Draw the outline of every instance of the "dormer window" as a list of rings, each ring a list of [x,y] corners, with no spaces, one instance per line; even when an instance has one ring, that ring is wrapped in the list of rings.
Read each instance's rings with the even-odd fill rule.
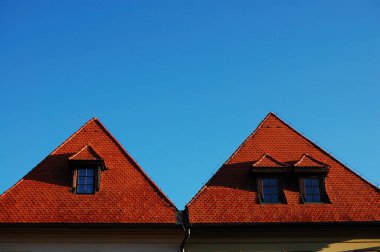
[[[326,192],[324,186],[324,180],[322,176],[318,176],[310,177],[306,176],[300,178],[300,184],[301,196],[304,203],[329,203],[329,200]]]
[[[94,194],[100,190],[101,173],[105,168],[104,160],[95,151],[90,145],[86,145],[86,146],[69,158],[69,165],[72,170],[72,191],[77,194]]]
[[[321,202],[321,188],[320,179],[318,178],[303,178],[303,197],[306,203],[307,202]]]
[[[315,159],[308,155],[303,155],[300,161],[297,162],[294,166],[294,170],[298,177],[301,198],[304,203],[330,203],[325,188],[325,178],[328,172],[328,165],[325,164]]]
[[[252,172],[256,178],[257,183],[258,201],[261,203],[268,203],[272,204],[279,203],[286,203],[286,198],[284,192],[284,188],[283,184],[284,178],[289,171],[289,166],[283,163],[277,161],[273,158],[268,155],[264,155],[260,160],[253,164]]]
[[[95,175],[95,169],[93,168],[81,168],[77,169],[77,178],[76,193],[79,194],[93,194],[95,191],[95,186],[96,182]]]
[[[261,182],[262,190],[262,201],[266,203],[278,203],[279,201],[279,192],[280,188],[279,186],[279,182],[277,178],[262,178]]]

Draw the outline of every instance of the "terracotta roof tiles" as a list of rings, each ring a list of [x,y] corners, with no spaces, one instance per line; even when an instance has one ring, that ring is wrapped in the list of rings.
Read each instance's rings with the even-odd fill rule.
[[[379,189],[369,183],[341,163],[325,151],[293,129],[271,112],[261,123],[258,127],[223,165],[187,205],[189,221],[192,225],[199,224],[215,224],[238,223],[252,224],[257,223],[304,223],[359,222],[380,222],[380,196]],[[331,204],[303,204],[300,198],[300,194],[296,179],[289,178],[285,179],[284,192],[287,204],[261,204],[257,201],[258,195],[252,172],[252,163],[265,155],[269,155],[280,162],[288,164],[294,164],[298,162],[303,165],[325,164],[330,167],[325,179],[325,187]],[[301,156],[305,157],[300,161]]]
[[[176,224],[176,209],[173,204],[162,192],[100,122],[97,118],[93,118],[69,138],[11,188],[0,196],[0,224],[19,223],[88,223],[137,224]],[[68,158],[81,159],[103,158],[108,169],[101,172],[101,180],[100,189],[96,194],[80,195],[74,194],[71,188],[72,174],[68,164]]]

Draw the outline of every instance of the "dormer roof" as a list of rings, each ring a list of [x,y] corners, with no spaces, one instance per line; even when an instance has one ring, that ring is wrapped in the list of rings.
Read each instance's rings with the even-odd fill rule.
[[[288,167],[288,165],[280,162],[276,160],[267,154],[264,154],[259,160],[252,165],[254,167],[259,167],[272,168],[270,167],[277,168],[284,168]]]
[[[328,165],[320,161],[319,161],[307,154],[304,154],[298,162],[293,165],[296,167],[302,167],[319,168],[327,168],[328,166]]]
[[[69,160],[76,161],[85,161],[89,160],[94,161],[98,160],[99,161],[103,160],[103,159],[94,149],[91,145],[88,144],[86,145],[76,153],[69,157]]]
[[[264,154],[258,161],[253,164],[252,172],[257,173],[284,173],[288,172],[290,167],[286,164],[278,161],[274,159],[274,158],[267,154]]]
[[[308,154],[304,154],[298,162],[294,164],[294,171],[297,173],[327,173],[329,169],[329,165],[317,160],[309,155]]]

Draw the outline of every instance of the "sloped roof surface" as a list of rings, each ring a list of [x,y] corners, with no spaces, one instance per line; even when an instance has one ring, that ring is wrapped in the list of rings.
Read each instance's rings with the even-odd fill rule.
[[[176,223],[175,212],[175,207],[171,202],[158,188],[114,138],[97,119],[93,118],[55,150],[16,184],[0,196],[0,224],[11,223],[98,223],[137,224],[141,223],[150,224],[172,224]],[[68,157],[83,159],[103,158],[107,169],[101,173],[101,180],[100,191],[93,195],[76,195],[71,190],[72,175],[68,165]]]
[[[270,113],[259,126],[243,143],[237,150],[187,205],[190,224],[215,224],[238,223],[250,224],[257,223],[322,223],[337,222],[341,223],[362,222],[380,222],[380,195],[378,189],[364,180],[319,147],[294,130],[275,115]],[[325,180],[326,190],[332,204],[305,204],[301,202],[296,178],[290,178],[284,182],[284,192],[287,200],[287,204],[259,204],[257,198],[257,191],[251,171],[253,163],[257,162],[264,154],[269,155],[280,162],[285,163],[296,164],[304,155],[303,165],[310,165],[316,160],[331,167]],[[314,161],[310,160],[305,154],[312,156]]]

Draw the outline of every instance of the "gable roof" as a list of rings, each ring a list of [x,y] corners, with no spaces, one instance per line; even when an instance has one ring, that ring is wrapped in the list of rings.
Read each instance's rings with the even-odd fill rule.
[[[176,209],[174,205],[145,173],[140,167],[101,123],[97,118],[93,118],[84,125],[11,188],[0,196],[0,224],[23,223],[68,223],[91,224],[95,223],[114,224],[176,224]],[[101,180],[100,189],[95,195],[76,195],[71,190],[72,175],[68,163],[69,158],[74,159],[103,159],[108,170],[101,171]]]
[[[292,128],[273,113],[269,113],[254,132],[250,135],[186,206],[188,212],[190,224],[231,224],[286,223],[327,223],[380,222],[380,198],[379,189],[366,181],[319,147]],[[251,170],[253,163],[260,159],[264,155],[268,155],[282,163],[304,165],[327,164],[330,168],[325,180],[325,185],[331,204],[303,204],[300,199],[300,195],[296,179],[289,179],[285,181],[284,193],[287,200],[287,204],[260,204],[257,200],[257,190]]]

